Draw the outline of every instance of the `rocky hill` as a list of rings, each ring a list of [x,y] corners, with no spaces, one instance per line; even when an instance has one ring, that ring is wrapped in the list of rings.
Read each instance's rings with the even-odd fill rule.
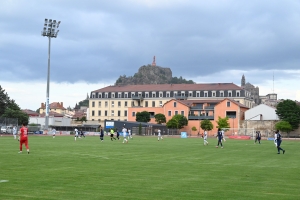
[[[144,65],[139,68],[138,72],[133,75],[135,76],[132,76],[126,77],[126,75],[120,76],[117,80],[115,84],[116,85],[134,85],[155,84],[169,84],[171,83],[177,84],[186,83],[191,84],[195,83],[191,80],[188,81],[182,78],[172,77],[172,72],[170,68],[165,68],[158,66],[147,65],[147,66]]]

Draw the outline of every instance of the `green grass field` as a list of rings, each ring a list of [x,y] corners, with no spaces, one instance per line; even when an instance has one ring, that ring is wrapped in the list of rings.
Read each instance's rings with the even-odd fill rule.
[[[102,144],[97,136],[89,136],[84,139],[80,139],[75,142],[72,136],[58,136],[54,139],[50,136],[29,136],[30,155],[27,155],[23,146],[23,154],[18,154],[19,143],[11,137],[0,137],[0,200],[13,199],[56,199],[132,199],[229,199],[300,199],[299,187],[300,183],[300,154],[298,141],[283,141],[282,147],[287,150],[285,154],[278,155],[275,147],[272,141],[263,140],[261,145],[254,145],[252,140],[245,141],[233,140],[226,140],[224,149],[216,148],[216,138],[208,138],[209,146],[203,146],[203,139],[197,138],[191,138],[185,139],[168,137],[158,142],[156,137],[136,137],[127,144],[122,144],[122,140],[110,142],[108,135]]]

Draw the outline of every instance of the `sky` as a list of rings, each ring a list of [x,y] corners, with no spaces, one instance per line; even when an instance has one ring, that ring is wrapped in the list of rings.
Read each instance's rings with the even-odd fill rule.
[[[260,88],[260,95],[266,95],[273,92],[277,93],[279,99],[290,99],[300,101],[300,90],[299,86],[300,68],[300,1],[290,0],[210,0],[89,0],[85,1],[77,0],[54,0],[50,1],[32,0],[1,0],[0,17],[0,85],[21,108],[35,110],[46,100],[48,56],[48,38],[41,36],[45,18],[60,21],[58,37],[51,39],[50,102],[63,102],[65,107],[74,107],[76,103],[84,99],[92,91],[114,84],[120,75],[133,76],[141,66],[151,64],[155,55],[157,66],[171,68],[173,76],[181,77],[199,83],[234,83],[240,86],[242,74],[246,76],[246,81]]]

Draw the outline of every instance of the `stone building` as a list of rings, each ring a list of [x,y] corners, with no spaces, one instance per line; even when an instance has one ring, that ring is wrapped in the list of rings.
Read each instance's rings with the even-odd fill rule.
[[[261,102],[259,94],[259,87],[255,86],[248,82],[246,84],[246,80],[244,75],[243,74],[241,81],[241,87],[246,90],[250,92],[251,94],[251,99],[253,99],[253,100],[257,106],[258,105],[261,103]]]

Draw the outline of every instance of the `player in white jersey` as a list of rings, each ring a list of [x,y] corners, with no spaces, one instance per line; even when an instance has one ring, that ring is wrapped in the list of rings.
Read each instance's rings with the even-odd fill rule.
[[[222,139],[225,143],[226,140],[225,139],[225,134],[223,128],[221,132],[222,132]]]
[[[131,139],[133,139],[132,136],[131,130],[132,129],[128,128],[128,140]]]
[[[204,131],[204,145],[208,145],[207,138],[207,131]]]
[[[126,138],[127,130],[124,126],[122,130],[123,134],[123,143],[126,143],[124,142],[128,143],[128,140]]]
[[[78,137],[78,129],[75,128],[74,130],[75,132],[75,142]]]
[[[52,134],[53,138],[55,138],[56,130],[57,129],[52,129]]]
[[[274,138],[274,143],[277,148],[277,133],[275,131]]]
[[[163,138],[161,134],[161,130],[159,128],[158,131],[158,142],[160,139],[163,140]]]
[[[13,128],[13,134],[15,140],[17,137],[17,129],[15,125]]]

